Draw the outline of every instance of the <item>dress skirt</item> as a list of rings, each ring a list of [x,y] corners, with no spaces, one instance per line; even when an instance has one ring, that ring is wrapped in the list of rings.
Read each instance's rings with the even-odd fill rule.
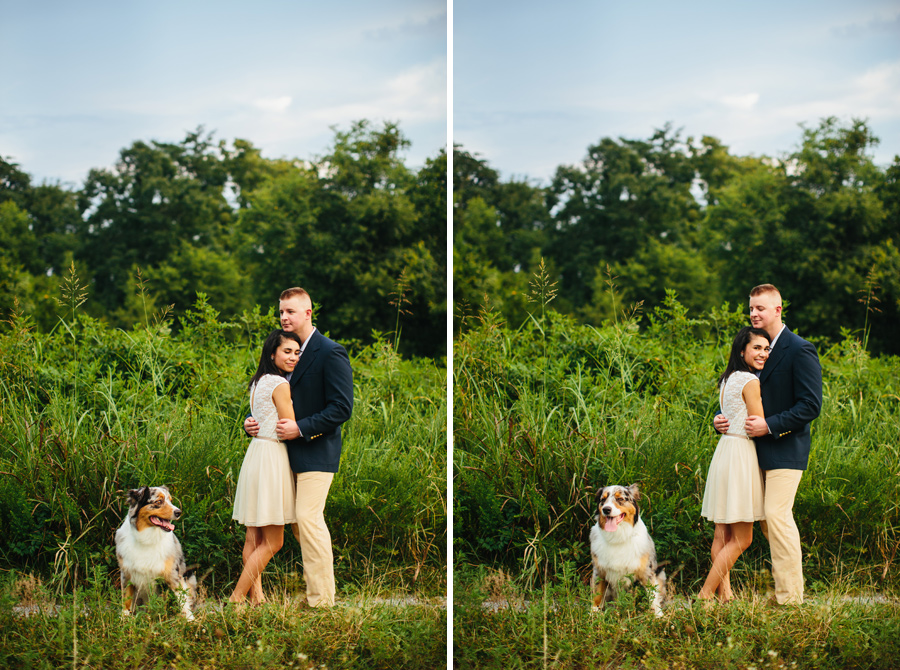
[[[738,436],[722,435],[710,463],[701,510],[702,516],[716,523],[752,522],[764,519],[764,493],[762,473],[759,469],[755,445],[753,440]]]
[[[233,519],[246,526],[286,525],[296,523],[295,506],[295,478],[291,470],[285,443],[266,439],[252,439],[245,455],[236,486]]]

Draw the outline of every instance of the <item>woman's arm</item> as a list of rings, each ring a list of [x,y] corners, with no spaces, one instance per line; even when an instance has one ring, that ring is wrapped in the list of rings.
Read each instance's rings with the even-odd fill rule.
[[[742,397],[746,405],[748,417],[755,416],[764,417],[764,413],[760,389],[760,383],[758,379],[752,379],[743,386],[742,393]]]
[[[272,398],[278,414],[279,419],[287,419],[294,420],[295,416],[291,399],[290,388],[290,384],[284,383],[279,385],[272,391]]]

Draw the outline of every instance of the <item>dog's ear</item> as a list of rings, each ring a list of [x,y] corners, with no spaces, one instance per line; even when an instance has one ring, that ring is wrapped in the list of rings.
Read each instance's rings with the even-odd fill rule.
[[[599,503],[599,502],[604,491],[606,487],[601,486],[603,487],[598,488],[594,498],[595,499],[595,503]]]
[[[149,487],[144,487],[130,490],[128,497],[129,505],[140,505],[146,503],[149,499]]]
[[[636,501],[640,500],[640,492],[638,484],[634,483],[627,488],[632,498]]]

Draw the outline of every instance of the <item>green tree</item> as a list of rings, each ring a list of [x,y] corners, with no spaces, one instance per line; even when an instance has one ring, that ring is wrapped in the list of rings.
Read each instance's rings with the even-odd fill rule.
[[[228,253],[233,212],[224,195],[228,177],[223,144],[213,145],[210,136],[204,136],[202,127],[177,144],[138,141],[122,151],[118,162],[113,170],[91,170],[80,194],[80,206],[84,214],[78,230],[79,245],[75,260],[88,266],[91,279],[91,299],[86,308],[93,313],[114,316],[132,290],[133,269],[136,265],[156,277],[155,269],[181,256],[182,260],[189,257],[183,245],[205,250],[207,256]],[[184,293],[170,292],[164,284],[151,285],[151,292],[160,292],[160,300],[184,299]],[[224,297],[234,286],[226,285],[210,292],[211,302]],[[190,296],[188,302],[175,304],[178,309],[187,309],[195,300]]]
[[[878,143],[865,122],[857,119],[845,125],[832,117],[823,119],[816,128],[805,128],[800,146],[780,161],[759,161],[754,169],[739,175],[722,188],[717,202],[708,208],[705,226],[715,244],[710,249],[710,257],[717,258],[727,300],[745,301],[748,287],[766,281],[777,285],[792,304],[785,321],[805,334],[839,340],[842,327],[861,332],[869,317],[873,326],[872,348],[877,351],[897,350],[886,334],[900,326],[896,304],[883,305],[881,313],[869,313],[860,301],[876,285],[885,284],[891,296],[897,295],[895,277],[898,222],[890,217],[890,198],[896,187],[889,175],[876,167],[868,151]]]
[[[337,131],[331,152],[307,164],[295,164],[291,169],[270,171],[246,197],[248,206],[239,213],[242,258],[253,281],[259,304],[271,304],[285,287],[299,285],[309,290],[316,304],[316,322],[321,329],[343,340],[369,340],[373,330],[389,334],[397,329],[397,310],[403,308],[401,349],[409,354],[439,356],[445,352],[446,267],[443,217],[439,214],[444,182],[435,176],[442,157],[426,165],[420,179],[404,165],[399,154],[410,145],[395,123],[387,123],[380,129],[371,129],[367,121],[359,121],[348,131]],[[432,196],[438,205],[422,209],[422,201]]]
[[[458,146],[454,148],[454,294],[457,304],[453,327],[458,330],[466,315],[473,315],[486,306],[484,296],[490,295],[490,308],[498,310],[510,323],[519,324],[527,317],[528,280],[539,263],[551,218],[546,206],[544,189],[526,180],[502,181],[497,172],[482,159]]]
[[[7,314],[17,298],[21,310],[30,315],[41,328],[50,328],[56,325],[56,297],[60,276],[72,259],[72,252],[76,245],[75,230],[80,219],[77,207],[77,194],[57,184],[32,185],[30,176],[20,170],[18,165],[0,158],[0,314]]]
[[[604,138],[597,144],[589,147],[587,156],[580,166],[560,166],[549,189],[548,204],[554,214],[554,223],[546,254],[555,264],[560,273],[559,309],[575,312],[589,305],[594,298],[593,284],[596,273],[608,264],[625,263],[651,240],[691,247],[700,215],[700,206],[691,191],[696,175],[688,149],[668,124],[646,141]]]
[[[678,257],[695,256],[698,227],[701,214],[700,205],[691,190],[698,175],[689,148],[667,124],[647,141],[605,138],[589,148],[587,156],[579,166],[559,166],[551,186],[548,204],[554,213],[554,223],[547,253],[560,272],[559,308],[574,313],[596,313],[602,299],[595,280],[611,264],[624,271],[630,266],[665,275],[669,269],[647,267],[647,261],[671,259],[674,253],[647,252],[648,243],[658,250],[668,246],[679,247]],[[661,298],[657,290],[647,294],[641,290],[644,281],[636,278],[631,285],[635,300],[651,301]]]

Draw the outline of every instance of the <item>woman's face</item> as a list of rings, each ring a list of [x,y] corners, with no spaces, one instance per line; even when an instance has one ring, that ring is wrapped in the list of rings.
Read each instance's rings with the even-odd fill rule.
[[[751,340],[745,347],[743,354],[743,358],[751,370],[762,370],[769,355],[769,341],[764,337],[757,335],[751,335]]]
[[[292,339],[285,338],[281,340],[274,354],[273,359],[276,367],[284,373],[292,372],[299,359],[300,351],[300,345]]]

